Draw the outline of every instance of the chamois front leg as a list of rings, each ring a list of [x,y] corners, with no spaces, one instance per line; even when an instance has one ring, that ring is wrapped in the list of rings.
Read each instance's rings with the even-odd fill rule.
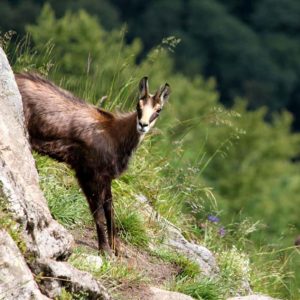
[[[104,178],[103,180],[105,183],[105,191],[102,191],[105,193],[105,197],[104,204],[103,204],[106,220],[109,244],[111,248],[115,253],[115,255],[119,255],[119,242],[116,231],[114,214],[114,210],[112,205],[112,201],[111,184],[112,180],[109,178]]]
[[[80,172],[76,172],[77,177],[81,187],[88,201],[91,213],[95,222],[96,226],[99,252],[103,254],[107,254],[112,255],[111,249],[107,241],[105,228],[106,218],[104,207],[104,203],[106,198],[107,190],[107,183],[102,177],[92,176],[92,171],[83,173],[79,171]]]

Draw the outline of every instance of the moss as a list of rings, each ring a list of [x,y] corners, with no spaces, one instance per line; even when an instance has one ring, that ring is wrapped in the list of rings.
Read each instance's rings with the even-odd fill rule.
[[[0,184],[0,229],[6,230],[15,242],[22,254],[25,255],[27,251],[26,245],[22,238],[20,225],[16,223],[10,213],[8,212],[7,207],[7,199],[4,193],[3,192],[3,187],[1,181]]]
[[[79,292],[70,292],[63,288],[61,293],[57,298],[56,296],[55,300],[84,300],[89,299],[89,297],[88,293],[83,291]]]

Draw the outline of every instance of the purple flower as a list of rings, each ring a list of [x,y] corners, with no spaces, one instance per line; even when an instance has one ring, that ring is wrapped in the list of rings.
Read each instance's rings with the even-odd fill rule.
[[[213,223],[218,223],[220,220],[217,216],[209,215],[208,218],[209,221]]]
[[[221,237],[224,237],[226,233],[226,231],[224,227],[220,227],[220,228],[218,232]]]

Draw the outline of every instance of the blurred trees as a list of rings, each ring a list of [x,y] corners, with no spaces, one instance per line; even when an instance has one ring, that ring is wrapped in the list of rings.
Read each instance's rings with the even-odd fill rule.
[[[109,96],[105,106],[109,108],[135,105],[138,80],[145,74],[149,75],[151,91],[167,80],[173,89],[170,103],[158,123],[158,128],[164,133],[153,137],[153,145],[170,164],[184,172],[188,170],[193,178],[213,187],[218,200],[219,209],[223,211],[221,222],[233,222],[238,218],[250,217],[266,224],[266,228],[261,232],[264,240],[289,247],[300,228],[299,210],[300,206],[300,173],[299,162],[293,162],[293,158],[299,157],[300,134],[290,132],[292,117],[286,112],[274,113],[266,124],[268,111],[266,107],[249,111],[247,102],[235,99],[239,95],[247,96],[253,109],[268,104],[269,109],[276,111],[288,107],[297,115],[300,111],[300,45],[296,35],[299,31],[298,4],[295,0],[229,1],[203,0],[147,1],[127,0],[125,6],[122,0],[105,1],[83,0],[91,15],[82,10],[78,11],[80,1],[59,1],[50,0],[58,15],[49,6],[45,6],[38,18],[25,28],[31,34],[34,45],[33,49],[23,49],[23,55],[16,56],[15,69],[37,69],[46,73],[50,70],[49,76],[58,83],[95,104],[104,94]],[[1,29],[13,29],[11,23],[18,28],[23,28],[27,15],[23,14],[23,1],[0,1],[0,17],[5,11],[6,18],[0,18]],[[181,36],[182,42],[173,54],[164,49],[172,48],[172,38],[156,48],[162,38],[169,35]],[[206,216],[196,197],[186,201],[196,211],[200,224]],[[126,44],[124,30],[114,28],[115,24],[121,24],[123,20],[128,20],[129,34]],[[37,8],[31,10],[31,19],[44,1],[26,0]],[[232,103],[232,111],[218,102],[221,97],[225,103]],[[66,7],[73,8],[75,12],[64,14]],[[177,182],[180,189],[180,179],[174,178]],[[166,174],[169,179],[173,174]]]
[[[159,136],[158,150],[175,168],[186,168],[189,164],[196,179],[206,182],[215,188],[215,192],[218,196],[219,209],[223,210],[226,220],[232,222],[240,212],[242,217],[249,216],[256,220],[262,220],[267,226],[265,231],[269,239],[277,243],[280,238],[285,235],[287,244],[291,238],[289,234],[294,234],[292,228],[300,228],[299,217],[300,197],[300,171],[298,163],[293,163],[291,159],[299,154],[300,135],[290,133],[292,119],[289,113],[275,114],[269,123],[265,122],[267,110],[263,108],[253,111],[247,111],[246,102],[239,100],[233,104],[233,110],[229,110],[219,104],[219,94],[216,90],[216,84],[213,79],[205,80],[199,74],[192,79],[179,72],[174,72],[175,67],[171,57],[171,53],[159,47],[147,53],[137,66],[136,62],[142,51],[141,42],[134,39],[129,45],[124,43],[123,30],[106,31],[93,17],[82,11],[73,14],[67,13],[63,18],[56,18],[53,11],[49,6],[45,6],[35,25],[26,27],[33,39],[36,49],[33,59],[40,64],[44,64],[45,47],[50,49],[51,62],[56,66],[52,68],[49,76],[81,96],[95,103],[102,95],[109,95],[106,107],[119,106],[135,106],[136,89],[139,78],[145,74],[150,76],[151,91],[167,80],[171,84],[172,90],[171,100],[158,125],[164,134]],[[220,35],[220,41],[230,49],[230,43]],[[25,60],[28,67],[37,68],[29,59]],[[227,26],[233,28],[234,20],[228,20]],[[250,31],[249,38],[258,39]],[[187,199],[187,202],[197,202],[197,199]],[[199,219],[204,217],[199,210]],[[176,148],[180,153],[174,152]]]
[[[138,36],[143,40],[145,47],[149,49],[167,35],[177,35],[183,40],[174,54],[178,68],[189,76],[201,73],[207,77],[212,76],[217,78],[218,88],[221,93],[221,100],[226,104],[232,104],[235,97],[239,95],[248,99],[250,108],[256,108],[266,104],[271,111],[278,111],[287,107],[294,113],[297,119],[295,124],[300,127],[300,109],[299,89],[300,85],[299,75],[300,43],[299,36],[300,2],[296,0],[226,1],[192,0],[188,1],[180,0],[172,1],[163,0],[159,1],[150,1],[142,7],[135,1],[129,1],[131,10],[120,10],[123,21],[128,21],[129,27],[129,35],[133,37]],[[112,0],[120,9],[123,3],[121,0]],[[138,12],[133,17],[134,11]]]
[[[126,37],[129,43],[136,38],[140,38],[144,46],[142,53],[136,58],[139,59],[168,36],[175,36],[180,38],[181,42],[174,53],[176,68],[191,78],[197,74],[201,74],[208,78],[212,75],[217,81],[217,87],[220,92],[222,102],[231,106],[235,97],[240,96],[248,99],[249,107],[253,109],[266,105],[271,112],[288,108],[296,117],[295,126],[300,130],[300,42],[299,38],[300,24],[300,2],[296,0],[263,0],[243,1],[231,0],[227,1],[215,0],[173,0],[140,1],[134,0],[68,0],[64,1],[48,0],[58,16],[62,16],[66,10],[76,11],[83,9],[100,20],[105,29],[118,28],[122,22],[127,23],[129,31]],[[0,30],[5,31],[11,29],[23,32],[25,24],[33,22],[46,0],[5,0],[0,2]]]

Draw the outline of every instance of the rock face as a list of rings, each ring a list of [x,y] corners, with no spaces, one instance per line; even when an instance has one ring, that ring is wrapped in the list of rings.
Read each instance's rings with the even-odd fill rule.
[[[52,218],[45,199],[39,187],[38,179],[38,175],[35,167],[35,163],[30,151],[30,146],[26,138],[23,123],[23,110],[22,101],[11,69],[4,53],[0,47],[0,182],[3,188],[3,192],[8,202],[7,206],[23,229],[23,237],[26,243],[27,249],[36,256],[42,258],[53,258],[67,256],[70,250],[73,240],[72,236],[60,225]]]
[[[13,74],[3,50],[0,47],[0,197],[4,199],[5,210],[9,211],[9,214],[18,224],[22,239],[26,245],[26,254],[29,258],[27,263],[31,265],[29,269],[23,256],[14,242],[4,230],[0,230],[0,299],[49,299],[45,294],[52,298],[59,295],[63,287],[72,292],[84,292],[89,295],[89,299],[101,299],[106,300],[111,299],[103,286],[88,273],[78,271],[67,263],[55,261],[69,256],[73,242],[73,236],[52,218],[45,199],[39,187],[38,176],[30,149],[24,124],[22,101]],[[39,289],[31,272],[35,273],[39,278]]]
[[[187,295],[181,293],[168,291],[164,290],[154,287],[150,287],[150,292],[151,294],[147,300],[193,300],[193,298]]]
[[[34,280],[33,276],[24,259],[22,254],[8,233],[3,230],[0,230],[0,298],[8,300],[31,300],[50,299],[42,294]]]
[[[257,295],[253,294],[255,295],[251,295],[240,297],[236,297],[226,299],[228,300],[279,300],[281,299],[270,298],[272,297],[261,295]]]
[[[215,259],[213,255],[206,247],[196,244],[190,242],[186,240],[178,229],[169,225],[167,231],[168,233],[167,244],[190,259],[195,262],[199,265],[203,275],[212,276],[218,274],[218,268]]]
[[[84,293],[89,299],[102,300],[108,300],[112,299],[109,295],[106,290],[100,282],[94,279],[90,274],[86,272],[80,271],[69,265],[68,263],[51,260],[37,260],[35,263],[35,270],[39,273],[43,274],[46,273],[47,277],[42,279],[42,290],[45,294],[51,298],[58,297],[61,293],[62,287],[66,286],[66,283],[72,283],[68,290],[75,293]]]
[[[160,223],[163,225],[165,232],[166,239],[164,243],[169,247],[174,249],[185,256],[198,264],[203,275],[211,276],[215,276],[218,272],[218,267],[214,255],[208,249],[203,246],[192,243],[186,240],[182,234],[179,229],[162,217],[158,215],[148,203],[148,201],[145,197],[141,195],[137,195],[136,198],[143,206],[143,211],[148,218],[154,216],[159,219]]]

